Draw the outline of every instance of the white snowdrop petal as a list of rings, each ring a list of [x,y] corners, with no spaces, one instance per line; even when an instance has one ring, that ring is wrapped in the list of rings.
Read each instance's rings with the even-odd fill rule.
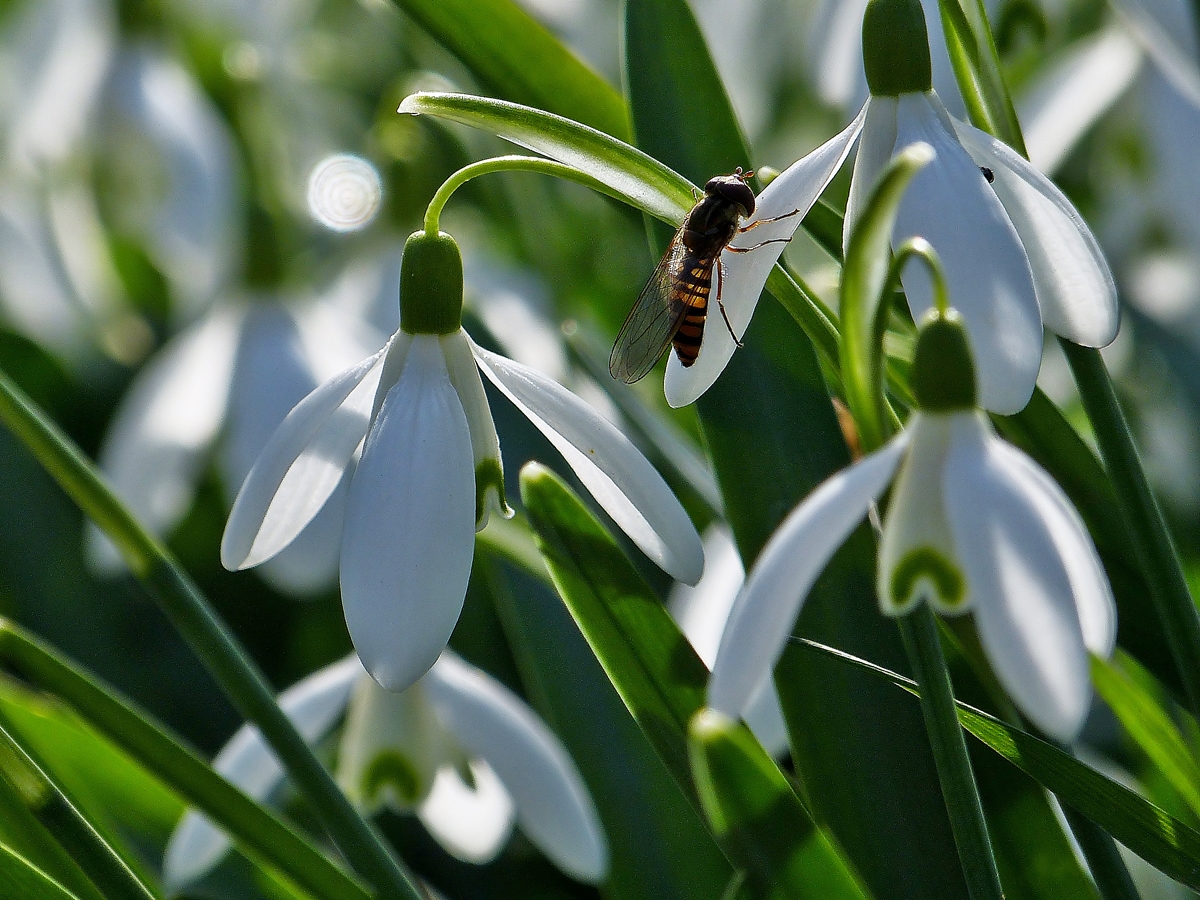
[[[446,651],[422,683],[444,723],[469,753],[485,760],[501,780],[516,805],[516,819],[523,832],[559,867],[577,879],[593,883],[603,880],[608,870],[609,856],[606,838],[590,795],[566,749],[541,720],[520,699],[482,671]]]
[[[761,745],[772,757],[777,759],[783,756],[789,748],[787,727],[777,691],[772,680],[768,679],[751,698],[743,713],[742,718]]]
[[[117,410],[99,454],[100,468],[119,497],[151,533],[161,535],[174,526],[190,506],[196,480],[207,451],[224,418],[243,313],[239,307],[221,307],[193,328],[171,340],[139,374]],[[96,528],[89,528],[89,559],[102,571],[113,571],[121,566],[120,556],[113,546]]]
[[[843,234],[843,251],[847,246],[851,232],[881,173],[890,160],[896,146],[898,105],[896,97],[880,96],[870,98],[867,102],[865,119],[855,160],[851,185],[845,212]]]
[[[1128,89],[1141,68],[1142,54],[1138,45],[1123,28],[1109,27],[1094,37],[1076,42],[1033,86],[1019,104],[1020,118],[1031,162],[1040,171],[1053,175],[1082,138]]]
[[[775,222],[767,222],[735,237],[730,246],[756,249],[749,252],[724,251],[715,270],[709,315],[698,357],[692,366],[684,368],[673,353],[668,360],[664,389],[668,404],[676,408],[692,403],[714,383],[730,360],[737,346],[730,332],[730,326],[740,339],[746,331],[768,276],[791,236],[842,165],[863,125],[867,110],[866,106],[843,131],[786,169],[772,181],[756,200],[755,213],[743,223],[743,229],[776,216],[788,216]],[[725,317],[721,313],[718,300],[724,305]]]
[[[699,582],[694,586],[678,583],[673,586],[668,599],[668,609],[701,660],[711,669],[715,660],[722,633],[736,597],[745,580],[745,571],[731,532],[727,524],[719,523],[708,528],[703,536],[704,572]]]
[[[929,558],[925,571],[938,568],[938,562],[952,566],[956,558],[955,543],[944,513],[942,478],[951,425],[955,415],[934,414],[917,411],[905,426],[910,436],[910,450],[897,475],[890,499],[879,545],[876,589],[881,608],[888,615],[901,615],[923,599],[941,611],[965,611],[971,603],[970,586],[960,597],[942,596],[942,591],[954,583],[952,572],[946,572],[948,584],[939,585],[936,577],[919,574],[904,597],[894,597],[893,580],[898,567],[913,553],[936,554],[933,560]]]
[[[602,507],[649,558],[677,580],[694,585],[701,576],[704,564],[702,543],[688,515],[657,471],[619,430],[564,387],[536,371],[471,344],[481,370],[507,396],[554,445]]]
[[[1015,413],[1026,405],[1034,388],[1041,358],[1043,336],[1037,298],[1028,261],[1015,228],[979,168],[947,128],[930,94],[906,94],[899,98],[897,147],[924,140],[935,148],[936,160],[915,176],[901,203],[893,236],[893,247],[914,236],[924,236],[937,250],[946,273],[950,303],[960,311],[968,329],[979,382],[981,405],[997,413]],[[932,305],[932,283],[926,267],[914,259],[904,268],[903,283],[914,318],[919,319]]]
[[[869,507],[889,483],[907,447],[908,431],[904,431],[879,450],[825,481],[787,516],[763,549],[732,609],[708,686],[708,705],[732,717],[740,717],[757,691],[767,682],[787,641],[804,600],[830,558],[865,515]]]
[[[1114,650],[1117,632],[1116,605],[1108,579],[1093,542],[1079,514],[1056,481],[1034,461],[1016,448],[994,438],[997,458],[1006,468],[1011,479],[1025,484],[1024,493],[1037,508],[1052,536],[1069,578],[1085,645],[1091,653],[1108,658]]]
[[[350,656],[312,674],[281,693],[278,698],[279,705],[308,744],[316,743],[332,728],[344,710],[355,681],[364,674],[356,656]],[[169,891],[174,892],[199,879],[218,863],[230,846],[229,838],[203,814],[189,809],[172,834],[164,854],[164,879]],[[238,730],[213,761],[214,770],[254,799],[265,800],[284,777],[284,770],[256,727],[247,723]]]
[[[1090,702],[1089,664],[1070,583],[1052,531],[1042,517],[1041,504],[1030,496],[1030,480],[1015,478],[983,419],[955,421],[946,464],[944,485],[947,513],[959,548],[959,562],[975,595],[974,612],[980,639],[998,679],[1025,715],[1047,734],[1063,742],[1072,742],[1082,727]]]
[[[440,338],[444,350],[450,379],[462,402],[470,431],[476,475],[481,473],[481,466],[489,463],[498,468],[502,480],[503,469],[498,436],[473,352],[464,331],[460,330],[454,334]],[[491,511],[503,516],[512,514],[502,499],[502,486],[476,484],[477,493],[482,488],[486,493],[481,502],[477,497],[477,510],[481,513],[475,525],[478,531],[485,527]]]
[[[475,484],[469,428],[459,397],[450,382],[441,345],[435,335],[414,336],[400,378],[387,394],[370,431],[350,487],[342,542],[341,581],[343,607],[350,634],[367,670],[385,688],[399,692],[413,683],[430,668],[446,645],[464,602],[474,548]]]
[[[995,180],[993,186],[1022,242],[1029,261],[1043,321],[1048,329],[1086,347],[1105,347],[1115,338],[1119,323],[1116,285],[1098,242],[1073,205],[1051,181],[1007,145],[965,123],[955,122],[958,136],[978,164],[992,168]]]
[[[467,785],[454,767],[446,765],[437,772],[430,795],[417,807],[416,814],[423,825],[447,851],[457,858],[473,864],[484,864],[494,859],[508,842],[515,820],[515,809],[512,799],[499,778],[483,760],[473,760],[469,763],[474,787]]]
[[[313,391],[291,411],[276,430],[243,483],[227,521],[221,547],[222,565],[232,570],[254,566],[272,557],[291,542],[317,513],[340,482],[345,468],[368,427],[368,412],[387,347]]]

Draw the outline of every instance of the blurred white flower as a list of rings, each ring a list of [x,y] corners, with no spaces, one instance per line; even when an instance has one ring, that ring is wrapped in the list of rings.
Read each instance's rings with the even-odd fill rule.
[[[231,492],[242,483],[276,426],[314,388],[353,361],[385,344],[383,335],[355,315],[362,297],[342,289],[325,298],[291,303],[220,303],[202,320],[170,341],[138,374],[112,420],[99,455],[100,467],[118,494],[152,534],[168,534],[190,507],[196,484],[219,433],[225,430],[220,459],[225,484]],[[328,588],[336,576],[345,486],[339,487],[333,500],[289,549],[263,571],[268,580],[283,591],[303,595]],[[98,530],[88,534],[89,557],[101,571],[112,572],[122,565],[115,549]],[[390,288],[393,305],[398,291],[398,273]]]
[[[654,562],[678,579],[694,583],[702,575],[703,555],[698,534],[666,483],[623,434],[568,390],[535,370],[476,346],[442,304],[461,309],[461,287],[407,277],[402,269],[402,286],[427,285],[436,299],[402,296],[402,310],[422,308],[425,318],[413,326],[407,318],[385,348],[322,385],[290,413],[260,455],[235,501],[222,543],[222,562],[232,570],[258,565],[281,551],[322,507],[361,445],[361,455],[350,484],[341,543],[341,590],[348,629],[366,668],[385,688],[403,690],[423,675],[446,645],[463,605],[473,556],[475,531],[486,523],[490,511],[507,512],[499,445],[480,371],[547,437],[606,511]],[[450,253],[459,268],[457,248],[447,236],[431,237],[418,232],[405,249],[405,267],[419,253]]]
[[[720,642],[735,600],[745,581],[745,572],[731,533],[727,525],[719,523],[709,527],[704,536],[705,569],[701,579],[694,587],[679,583],[673,586],[668,599],[668,609],[697,654],[710,670],[715,662]],[[768,679],[749,701],[742,715],[760,743],[774,757],[782,757],[788,751],[788,737],[779,700],[773,684]]]
[[[1064,743],[1075,740],[1092,700],[1088,653],[1111,656],[1116,637],[1116,612],[1110,586],[1086,527],[1060,487],[1036,463],[996,435],[986,415],[974,406],[975,383],[961,319],[955,315],[923,325],[913,366],[913,385],[920,406],[893,440],[823,483],[787,516],[760,554],[729,617],[708,688],[708,704],[730,716],[739,716],[768,679],[787,641],[805,597],[830,558],[894,480],[877,553],[877,595],[883,614],[900,617],[922,602],[944,615],[973,614],[982,645],[1001,684],[1019,707],[1041,730]]]
[[[446,650],[422,679],[402,693],[384,692],[366,673],[354,655],[314,673],[281,694],[279,704],[308,743],[318,744],[345,714],[337,767],[337,781],[355,803],[368,812],[385,805],[398,812],[413,812],[450,854],[477,865],[495,859],[507,842],[515,822],[532,842],[565,873],[590,884],[604,880],[608,869],[608,845],[591,797],[566,749],[529,706],[487,674]],[[169,890],[178,891],[203,877],[229,851],[229,839],[199,812],[188,811],[165,848],[164,878]],[[244,725],[214,759],[214,769],[255,799],[265,800],[284,779],[284,771],[255,726]]]

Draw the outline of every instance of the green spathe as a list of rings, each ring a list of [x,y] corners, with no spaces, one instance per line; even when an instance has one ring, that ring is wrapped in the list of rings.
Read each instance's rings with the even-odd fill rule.
[[[863,57],[867,82],[872,95],[889,96],[930,91],[932,86],[930,53],[924,13],[920,0],[870,0],[864,14],[862,30]]]
[[[960,315],[953,308],[942,315],[933,309],[922,319],[910,379],[913,392],[921,409],[932,412],[949,412],[977,407],[976,378],[967,335]]]
[[[460,251],[454,239],[444,231],[435,234],[419,231],[411,234],[406,243],[401,268],[400,297],[401,329],[410,334],[429,334],[442,335],[455,333],[460,329],[463,298],[463,269]]]

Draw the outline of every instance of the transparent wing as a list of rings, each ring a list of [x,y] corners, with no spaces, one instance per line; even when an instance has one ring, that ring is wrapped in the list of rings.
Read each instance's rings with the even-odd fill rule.
[[[674,235],[662,258],[635,302],[616,339],[610,358],[610,372],[613,377],[626,383],[634,383],[646,375],[654,366],[670,344],[688,309],[686,299],[679,288],[679,276],[686,253],[681,237],[682,226]]]

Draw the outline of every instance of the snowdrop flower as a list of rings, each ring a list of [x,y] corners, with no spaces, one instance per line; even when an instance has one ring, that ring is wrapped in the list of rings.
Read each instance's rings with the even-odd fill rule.
[[[920,406],[897,437],[821,485],[789,515],[764,548],[736,602],[721,643],[708,690],[708,704],[730,716],[740,716],[755,693],[770,676],[806,595],[830,557],[895,479],[879,545],[877,589],[881,610],[889,616],[901,616],[923,601],[945,616],[972,613],[985,651],[998,678],[1020,709],[1044,732],[1063,742],[1073,741],[1082,726],[1091,697],[1088,653],[1110,656],[1116,639],[1115,605],[1107,579],[1085,526],[1060,488],[1035,462],[996,436],[986,416],[976,406],[974,374],[962,320],[952,312],[945,317],[930,316],[919,337],[911,382]]]
[[[694,583],[701,575],[704,553],[693,525],[665,482],[625,436],[566,389],[540,373],[476,346],[461,327],[463,279],[459,250],[450,235],[419,232],[408,238],[401,270],[401,324],[384,349],[326,382],[297,406],[275,432],[244,483],[231,512],[222,543],[222,562],[232,570],[258,565],[284,549],[321,508],[336,486],[361,444],[361,456],[350,482],[341,541],[340,577],[344,613],[353,642],[368,671],[385,688],[402,691],[428,671],[448,641],[463,605],[473,556],[475,531],[486,524],[490,511],[508,514],[498,439],[480,376],[480,370],[547,437],[606,511],[654,562],[678,580]]]
[[[581,881],[603,881],[608,869],[608,845],[591,797],[567,751],[537,715],[507,688],[447,649],[421,680],[401,694],[385,691],[369,678],[354,654],[314,673],[281,694],[278,703],[310,745],[320,743],[344,715],[336,778],[351,800],[368,812],[386,806],[398,812],[413,812],[449,854],[480,865],[498,856],[516,824],[535,845],[562,870]],[[201,813],[189,810],[175,829],[165,851],[164,880],[173,893],[201,879],[229,850],[229,839]],[[266,800],[283,781],[285,772],[255,726],[244,724],[214,759],[215,770],[255,799]]]
[[[168,534],[189,510],[198,480],[219,437],[223,437],[218,458],[226,486],[232,492],[242,483],[274,430],[296,404],[321,383],[385,343],[385,337],[362,320],[363,294],[378,289],[370,278],[359,277],[351,285],[337,285],[331,295],[304,302],[218,302],[203,319],[168,342],[138,374],[115,414],[98,456],[102,471],[123,500],[153,534]],[[268,581],[281,590],[302,597],[329,588],[337,574],[342,507],[348,483],[337,487],[332,501],[288,549],[262,570]],[[88,529],[88,549],[91,562],[102,573],[118,572],[123,565],[116,550],[97,528]],[[394,297],[399,273],[389,287]]]
[[[1082,346],[1104,347],[1115,337],[1118,324],[1116,288],[1097,241],[1070,202],[1047,178],[1000,141],[948,115],[931,87],[930,56],[920,0],[870,0],[863,22],[863,44],[871,96],[851,126],[779,175],[757,199],[756,209],[723,257],[726,273],[721,294],[732,328],[740,335],[749,322],[768,273],[804,215],[837,172],[856,138],[859,144],[845,220],[847,238],[877,178],[896,150],[922,140],[934,148],[937,158],[918,175],[901,203],[893,238],[894,247],[915,236],[926,237],[941,257],[950,290],[970,332],[980,379],[980,404],[991,411],[1008,414],[1022,410],[1033,392],[1041,358],[1043,325]],[[672,406],[691,402],[706,390],[725,367],[736,346],[727,328],[707,330],[698,360],[690,369],[668,362],[667,393]],[[917,320],[933,305],[932,285],[925,267],[910,264],[901,276],[910,307]]]

